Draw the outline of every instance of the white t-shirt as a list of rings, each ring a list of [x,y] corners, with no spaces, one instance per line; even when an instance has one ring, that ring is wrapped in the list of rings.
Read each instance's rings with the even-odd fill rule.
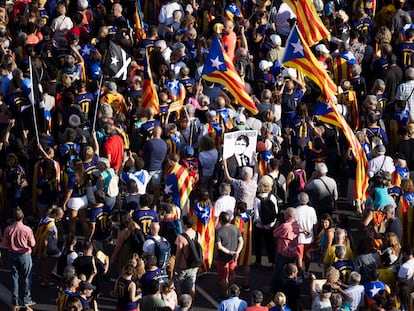
[[[398,272],[398,278],[406,279],[409,286],[411,286],[413,279],[412,281],[414,274],[414,258],[408,260],[403,264],[402,264]]]
[[[306,205],[301,205],[296,207],[296,220],[302,229],[303,229],[309,232],[311,234],[305,235],[304,233],[300,233],[298,239],[298,244],[309,244],[313,242],[313,226],[318,223],[318,221],[316,213],[313,207]]]
[[[354,285],[350,286],[344,290],[347,295],[351,298],[350,301],[350,311],[356,311],[362,304],[365,291],[364,286],[362,285]]]
[[[167,26],[173,24],[174,20],[173,15],[174,11],[180,10],[184,16],[184,12],[181,5],[176,2],[171,2],[162,6],[159,15],[158,19],[160,23],[167,25]]]
[[[320,298],[320,296],[316,296],[312,303],[311,311],[332,311],[332,308],[330,300],[324,301],[323,302]]]
[[[225,195],[218,198],[214,205],[214,215],[217,219],[221,213],[222,212],[227,212],[230,216],[230,220],[234,219],[233,218],[233,215],[236,202],[235,198],[229,195]]]

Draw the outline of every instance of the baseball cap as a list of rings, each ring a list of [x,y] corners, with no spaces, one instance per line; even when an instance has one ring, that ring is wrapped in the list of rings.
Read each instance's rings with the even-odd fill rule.
[[[273,63],[269,61],[265,60],[261,60],[263,61],[260,61],[259,65],[259,69],[263,71],[272,67],[273,65]]]
[[[96,286],[95,286],[90,283],[86,281],[81,281],[79,285],[79,290],[81,291],[90,289],[88,290],[95,290],[96,288]]]
[[[330,52],[325,45],[326,44],[318,44],[315,48],[316,51],[324,53],[329,54]]]
[[[270,37],[270,39],[274,45],[281,46],[282,40],[281,42],[281,38],[280,36],[276,34],[272,34]]]

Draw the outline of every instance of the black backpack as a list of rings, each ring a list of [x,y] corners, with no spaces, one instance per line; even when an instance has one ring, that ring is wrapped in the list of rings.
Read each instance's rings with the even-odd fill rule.
[[[189,245],[189,253],[187,259],[186,257],[187,268],[193,268],[200,267],[203,261],[203,251],[201,246],[199,242],[198,241],[198,232],[196,232],[196,234],[195,239],[190,239],[190,238],[185,232],[181,234],[187,241]]]
[[[274,202],[270,199],[272,193],[269,193],[267,197],[265,198],[260,198],[260,206],[259,213],[261,220],[262,224],[265,225],[271,224],[277,217],[277,215]]]
[[[280,171],[277,176],[278,177],[273,178],[272,175],[269,174],[267,175],[273,179],[273,184],[271,193],[275,196],[277,200],[278,206],[282,206],[286,201],[286,192],[283,187],[279,183]]]
[[[141,257],[143,253],[143,245],[145,241],[145,236],[142,230],[137,228],[131,232],[129,239],[130,245],[130,247],[132,251],[138,253]]]

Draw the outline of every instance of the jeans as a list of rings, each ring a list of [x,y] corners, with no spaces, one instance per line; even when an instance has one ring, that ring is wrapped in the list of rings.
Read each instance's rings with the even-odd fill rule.
[[[19,283],[23,283],[22,288],[24,292],[23,303],[25,304],[31,301],[31,283],[32,265],[33,267],[31,254],[23,254],[9,253],[11,264],[11,269],[13,285],[13,290],[12,297],[14,305],[19,305]]]

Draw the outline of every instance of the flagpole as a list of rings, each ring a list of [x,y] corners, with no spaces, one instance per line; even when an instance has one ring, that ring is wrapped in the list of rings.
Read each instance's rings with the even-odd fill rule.
[[[99,102],[101,91],[102,84],[103,80],[103,74],[102,72],[98,88],[98,94],[97,96],[95,108],[93,122],[92,127],[92,131],[95,131],[96,122],[98,106],[99,106]]]
[[[34,122],[35,132],[37,144],[41,143],[40,142],[38,129],[36,113],[35,108],[34,88],[33,80],[32,67],[31,57],[29,55],[29,72],[31,84],[30,99],[32,103],[33,118]]]

